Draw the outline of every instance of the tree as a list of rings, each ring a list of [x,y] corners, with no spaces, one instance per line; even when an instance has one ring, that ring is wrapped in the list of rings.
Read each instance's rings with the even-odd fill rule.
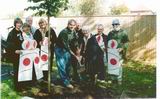
[[[120,14],[124,13],[128,12],[128,7],[125,5],[124,4],[120,5],[111,7],[111,15],[122,15]]]
[[[56,17],[61,10],[63,10],[67,9],[67,6],[68,0],[28,0],[28,2],[32,2],[36,5],[35,6],[31,6],[25,9],[26,10],[34,10],[38,11],[34,14],[37,15],[41,15],[39,16],[45,15],[47,16],[48,26],[48,31],[49,29],[48,34],[48,42],[50,42],[50,24],[49,25],[50,21],[50,17],[52,16]],[[48,69],[49,67],[48,74],[48,89],[49,93],[51,90],[50,85],[51,87],[51,69],[50,67],[51,65],[49,61],[48,63]],[[50,43],[48,45],[48,51],[49,49],[48,54],[48,58],[50,62],[50,54],[51,54],[50,47]]]
[[[79,6],[81,2],[80,0],[68,0],[69,4],[68,2],[69,6],[67,6],[67,10],[66,10],[61,13],[60,12],[61,16],[79,16],[80,15]]]
[[[98,5],[98,1],[96,0],[82,0],[81,5],[80,3],[79,8],[81,15],[89,15],[90,16],[95,14],[98,13],[99,10]]]

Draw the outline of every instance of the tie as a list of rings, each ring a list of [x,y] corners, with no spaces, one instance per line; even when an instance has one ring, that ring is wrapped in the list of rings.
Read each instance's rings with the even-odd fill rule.
[[[97,38],[97,42],[99,43],[101,38],[100,34]]]

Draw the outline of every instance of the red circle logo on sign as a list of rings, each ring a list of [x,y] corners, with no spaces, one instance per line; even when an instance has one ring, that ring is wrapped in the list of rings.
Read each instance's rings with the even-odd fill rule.
[[[39,57],[36,57],[34,61],[35,61],[36,64],[40,63],[39,62]]]
[[[35,49],[37,47],[37,43],[34,39],[33,46]]]
[[[30,44],[29,40],[26,45],[26,49],[29,49],[30,45]]]
[[[48,57],[48,56],[44,54],[44,55],[41,56],[42,61],[47,61]]]
[[[111,60],[110,58],[110,62],[112,65],[116,65],[117,63],[116,59],[112,58]]]
[[[115,47],[115,43],[112,39],[111,47],[114,48]]]
[[[23,61],[23,65],[26,66],[28,66],[30,63],[30,59],[29,58],[25,58]]]

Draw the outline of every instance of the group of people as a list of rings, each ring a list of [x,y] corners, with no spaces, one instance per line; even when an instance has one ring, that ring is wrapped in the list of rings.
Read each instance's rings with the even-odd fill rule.
[[[91,82],[94,82],[96,78],[101,82],[105,82],[106,76],[106,70],[107,66],[104,65],[107,64],[108,57],[107,54],[108,45],[108,41],[112,39],[116,40],[118,42],[118,46],[117,48],[120,54],[121,58],[121,59],[125,59],[125,55],[127,50],[129,40],[127,34],[124,30],[120,28],[120,23],[118,19],[113,20],[112,24],[113,28],[108,34],[109,35],[104,34],[104,27],[102,24],[98,24],[97,27],[97,33],[94,35],[90,33],[90,28],[87,26],[81,26],[81,24],[75,20],[71,18],[68,22],[67,27],[62,30],[57,37],[56,34],[53,28],[50,28],[50,41],[51,42],[47,43],[51,45],[50,49],[51,51],[50,63],[52,68],[53,61],[54,55],[55,57],[56,63],[58,70],[59,75],[64,85],[68,88],[74,88],[74,87],[71,82],[71,79],[75,81],[75,82],[79,82],[84,79],[81,75],[83,72],[87,76]],[[41,18],[38,23],[40,28],[36,29],[36,28],[32,26],[33,20],[34,19],[30,16],[26,18],[26,22],[24,24],[20,18],[16,18],[14,21],[14,27],[10,32],[7,39],[7,43],[8,45],[6,50],[9,55],[9,60],[13,63],[14,69],[14,78],[15,88],[20,88],[23,83],[24,82],[18,82],[18,75],[19,57],[23,48],[22,49],[22,44],[25,39],[31,39],[36,40],[37,44],[37,48],[41,49],[41,46],[45,38],[48,37],[48,31],[49,33],[48,25],[49,25],[45,19]],[[47,80],[48,76],[48,71],[43,72],[44,75],[43,80]],[[123,76],[118,74],[117,79],[121,81],[122,77]],[[73,70],[72,76],[71,73],[71,67]],[[31,75],[35,75],[34,70]]]

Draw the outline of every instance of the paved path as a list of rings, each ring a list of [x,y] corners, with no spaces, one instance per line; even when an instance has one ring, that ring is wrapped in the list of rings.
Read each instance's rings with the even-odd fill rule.
[[[1,67],[1,74],[0,74],[2,82],[4,80],[10,79],[9,78],[12,76],[13,72],[13,66],[8,64],[3,64],[2,62]]]

